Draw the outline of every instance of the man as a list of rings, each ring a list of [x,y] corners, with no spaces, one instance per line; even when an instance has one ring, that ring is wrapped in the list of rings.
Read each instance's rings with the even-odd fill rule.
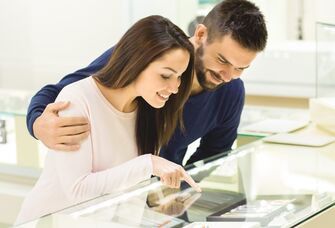
[[[243,82],[239,78],[244,70],[248,68],[258,53],[265,49],[267,38],[267,31],[264,18],[258,7],[246,0],[225,0],[214,7],[205,18],[202,24],[199,24],[190,40],[194,46],[196,54],[195,58],[196,66],[191,95],[184,108],[184,131],[178,128],[167,145],[161,149],[160,155],[165,158],[178,164],[182,164],[188,145],[197,139],[201,138],[200,145],[188,161],[188,164],[231,149],[233,143],[237,136],[237,131],[244,102],[245,94]],[[58,112],[68,107],[69,103],[52,103],[64,86],[92,75],[103,67],[108,61],[113,52],[113,47],[99,57],[87,67],[66,76],[57,85],[48,85],[44,87],[34,96],[28,109],[27,122],[29,132],[51,149],[73,151],[78,149],[81,141],[88,136],[90,127],[88,121],[82,117],[62,118],[58,117]]]

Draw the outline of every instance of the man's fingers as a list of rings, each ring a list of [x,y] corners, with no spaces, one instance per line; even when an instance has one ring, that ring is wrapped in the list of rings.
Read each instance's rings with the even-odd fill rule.
[[[75,151],[79,149],[80,147],[80,145],[78,144],[71,145],[63,144],[56,144],[54,148],[52,148],[52,149],[60,151],[70,152],[71,151]]]
[[[87,118],[83,117],[61,117],[59,120],[58,125],[62,127],[65,126],[70,126],[81,125],[85,125],[89,124],[89,122]]]
[[[53,112],[57,112],[61,110],[65,109],[69,106],[70,102],[66,101],[67,102],[58,102],[52,103],[48,105],[47,105],[46,109]]]
[[[71,145],[78,144],[84,139],[88,137],[89,133],[90,132],[86,132],[79,134],[75,135],[71,135],[63,136],[59,137],[57,141],[58,141],[58,143],[66,144]]]
[[[201,192],[201,188],[199,186],[185,170],[181,171],[183,172],[183,177],[186,182],[193,188],[198,192]]]
[[[61,136],[74,135],[81,134],[89,131],[90,129],[89,124],[84,124],[86,125],[82,125],[72,126],[62,127],[58,130],[57,135]]]

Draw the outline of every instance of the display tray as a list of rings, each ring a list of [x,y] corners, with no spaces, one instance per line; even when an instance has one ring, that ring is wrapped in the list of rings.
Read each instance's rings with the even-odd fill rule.
[[[286,216],[292,212],[297,213],[297,212],[306,208],[310,205],[312,196],[310,195],[270,195],[265,196],[259,196],[254,200],[243,204],[237,205],[234,207],[224,208],[212,214],[207,217],[207,221],[242,221],[259,222],[263,226],[269,224],[274,218],[282,215]]]
[[[284,134],[279,134],[268,137],[263,139],[264,142],[273,143],[283,144],[296,145],[302,146],[321,147],[331,143],[335,141],[335,137],[326,135],[312,134],[306,134],[286,133],[282,133]]]

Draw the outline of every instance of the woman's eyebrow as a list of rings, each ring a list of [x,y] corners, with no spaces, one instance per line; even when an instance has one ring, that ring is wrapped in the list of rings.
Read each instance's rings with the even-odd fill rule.
[[[164,67],[164,69],[167,69],[175,73],[177,73],[177,71],[170,67]]]

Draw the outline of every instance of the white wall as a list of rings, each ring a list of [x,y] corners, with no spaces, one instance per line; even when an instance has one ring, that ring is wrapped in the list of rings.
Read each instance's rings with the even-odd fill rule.
[[[315,23],[318,21],[328,23],[335,23],[335,0],[250,0],[257,4],[263,12],[266,19],[269,32],[269,39],[270,43],[278,41],[297,39],[297,30],[298,24],[297,19],[301,14],[303,18],[303,35],[305,40],[315,40]]]
[[[0,45],[0,87],[22,89],[34,89],[51,82],[55,82],[64,75],[78,68],[86,65],[97,56],[117,41],[122,33],[129,25],[129,19],[128,10],[129,6],[127,1],[119,1],[99,0],[99,2],[91,0],[52,1],[34,0],[29,1],[21,0],[13,0],[9,1],[3,0],[0,3],[0,26],[1,30]]]
[[[287,34],[287,5],[289,0],[252,0],[260,9],[263,13],[266,21],[269,35],[269,41],[271,42],[275,42],[279,40],[286,40],[288,35]]]
[[[140,18],[152,14],[159,14],[169,18],[186,31],[187,25],[197,13],[198,7],[197,0],[75,0],[68,1],[64,0],[53,1],[40,0],[0,0],[0,88],[36,90],[46,84],[56,82],[65,75],[88,64],[116,42],[131,24]],[[253,0],[261,9],[264,13],[268,24],[269,34],[269,46],[273,43],[278,43],[296,38],[297,16],[302,9],[298,8],[303,4],[304,26],[304,37],[308,40],[314,40],[315,21],[321,21],[335,24],[335,1],[331,0]]]
[[[247,94],[255,95],[274,96],[302,97],[307,98],[316,96],[317,79],[316,60],[315,25],[317,21],[335,24],[335,1],[329,0],[253,0],[260,8],[264,13],[266,19],[269,32],[269,37],[268,44],[265,51],[259,55],[248,70],[243,75]],[[302,30],[303,40],[297,42],[298,34],[298,19],[300,16],[303,20]],[[329,64],[334,65],[334,60],[332,59]]]
[[[0,88],[36,90],[46,84],[56,82],[65,75],[88,64],[110,47],[116,43],[129,26],[142,17],[153,14],[160,14],[169,18],[174,22],[185,28],[187,23],[195,14],[197,0],[146,0],[145,5],[143,0],[126,0],[122,1],[116,0],[60,0],[56,1],[34,0],[27,1],[23,0],[0,0]],[[185,4],[189,6],[187,13],[181,12]]]
[[[190,21],[195,17],[198,6],[197,0],[145,0],[145,6],[144,4],[144,0],[130,0],[130,21],[133,23],[142,18],[146,16],[155,14],[157,15],[161,15],[168,18],[175,23],[187,33],[187,28]]]
[[[333,0],[304,0],[305,16],[304,32],[305,32],[306,39],[315,39],[315,23],[316,21],[321,22],[335,24],[335,13],[334,15],[335,7],[335,1]],[[310,9],[315,9],[313,10],[308,10]]]

